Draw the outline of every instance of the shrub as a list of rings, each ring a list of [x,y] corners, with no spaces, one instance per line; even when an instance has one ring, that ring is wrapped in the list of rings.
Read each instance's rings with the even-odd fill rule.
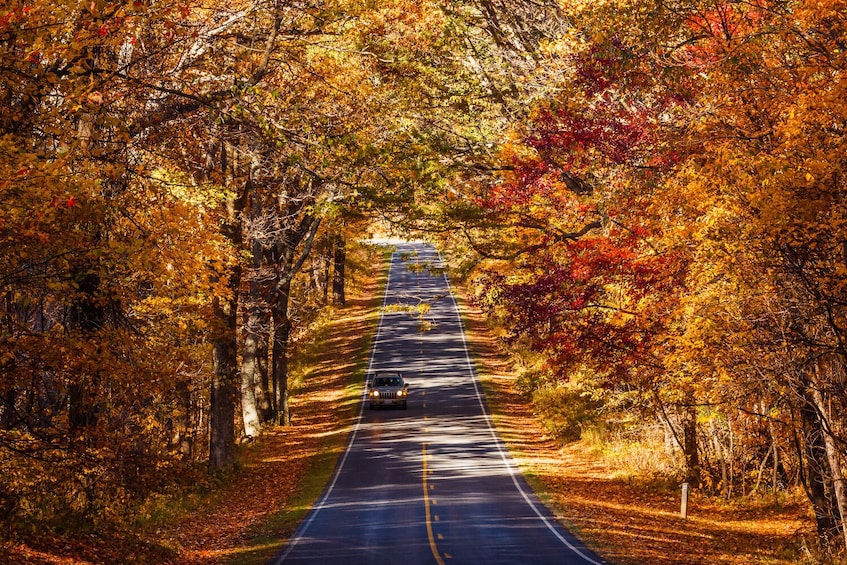
[[[570,442],[579,440],[585,427],[599,423],[602,403],[592,399],[583,389],[567,384],[547,384],[536,389],[532,395],[533,406],[536,415],[542,423],[549,434],[561,442]]]

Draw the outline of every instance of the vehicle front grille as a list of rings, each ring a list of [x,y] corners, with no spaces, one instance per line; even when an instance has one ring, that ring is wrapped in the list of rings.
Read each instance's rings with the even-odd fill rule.
[[[380,392],[380,398],[385,399],[396,399],[396,396],[397,398],[396,392],[392,392],[382,391],[384,392]]]

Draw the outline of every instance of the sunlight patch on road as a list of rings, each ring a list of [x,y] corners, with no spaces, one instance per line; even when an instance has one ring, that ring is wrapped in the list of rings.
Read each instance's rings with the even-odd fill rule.
[[[430,548],[434,557],[439,565],[444,565],[442,558],[439,554],[433,532],[430,505],[429,492],[429,488],[427,484],[427,476],[430,472],[427,466],[427,456],[426,443],[422,443],[423,488],[427,531]],[[438,539],[443,539],[442,535],[438,534]],[[438,521],[439,517],[435,515],[435,520]]]

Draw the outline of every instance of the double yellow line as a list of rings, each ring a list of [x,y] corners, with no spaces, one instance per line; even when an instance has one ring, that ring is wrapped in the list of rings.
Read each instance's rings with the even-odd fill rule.
[[[426,524],[430,548],[433,555],[438,565],[444,565],[444,562],[439,554],[433,532],[430,505],[428,490],[428,484],[427,477],[429,472],[428,469],[426,443],[422,443],[422,450],[423,472],[423,487],[425,508]]]

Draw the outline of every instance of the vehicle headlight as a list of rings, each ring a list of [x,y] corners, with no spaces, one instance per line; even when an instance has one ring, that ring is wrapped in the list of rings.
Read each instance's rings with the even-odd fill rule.
[[[397,396],[400,397],[404,396],[407,393],[403,390],[399,390],[397,393]]]
[[[370,392],[370,396],[375,397],[379,397],[379,392],[378,390],[374,390]]]

